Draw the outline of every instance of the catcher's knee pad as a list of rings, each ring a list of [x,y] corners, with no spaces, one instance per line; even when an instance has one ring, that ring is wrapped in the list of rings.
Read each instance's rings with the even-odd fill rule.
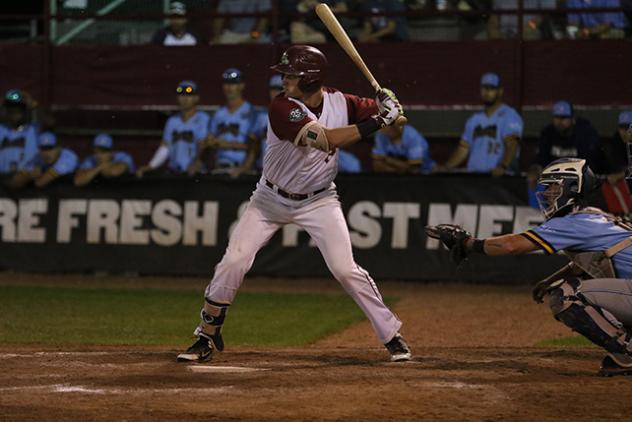
[[[549,304],[555,318],[573,330],[581,334],[594,343],[613,353],[629,353],[629,338],[621,323],[609,312],[601,308],[589,304],[577,290],[580,282],[575,279],[568,279],[550,292],[550,300]]]
[[[200,324],[196,330],[194,335],[203,336],[211,340],[218,351],[222,351],[224,348],[224,343],[221,335],[221,331],[229,305],[230,304],[222,304],[214,302],[208,299],[205,299],[204,306],[201,312],[201,320]]]

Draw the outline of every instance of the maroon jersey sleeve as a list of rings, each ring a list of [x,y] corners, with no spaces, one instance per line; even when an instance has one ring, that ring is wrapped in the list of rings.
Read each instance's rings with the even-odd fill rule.
[[[350,94],[344,94],[347,104],[349,120],[349,124],[354,124],[367,119],[373,115],[378,114],[377,106],[374,99],[367,98],[363,98]]]
[[[269,117],[271,128],[274,133],[279,139],[293,142],[297,135],[304,125],[308,123],[312,120],[300,106],[294,102],[284,97],[276,97],[271,103],[269,109]]]

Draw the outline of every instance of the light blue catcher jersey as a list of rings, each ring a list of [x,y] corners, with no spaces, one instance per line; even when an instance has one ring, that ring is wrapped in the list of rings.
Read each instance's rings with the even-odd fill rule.
[[[63,147],[58,158],[53,164],[49,165],[44,162],[38,153],[30,162],[25,165],[25,170],[30,171],[37,167],[41,168],[42,172],[47,172],[50,168],[54,169],[57,174],[61,176],[74,173],[79,164],[79,158],[72,150],[64,148]]]
[[[112,161],[114,163],[122,162],[126,164],[127,168],[126,173],[135,173],[135,166],[132,157],[127,153],[121,151],[113,152]],[[95,156],[91,155],[84,160],[81,164],[80,169],[91,169],[97,167],[97,162]]]
[[[209,120],[209,114],[199,111],[184,123],[180,114],[175,115],[169,118],[165,126],[163,135],[163,139],[169,150],[169,160],[168,165],[171,170],[177,173],[184,173],[197,155],[199,143],[207,137]]]
[[[578,252],[593,252],[604,251],[626,238],[632,235],[632,233],[614,223],[602,215],[598,214],[578,212],[561,217],[556,217],[549,220],[537,227],[522,234],[536,244],[546,252],[551,254],[561,250],[566,250]],[[628,247],[613,257],[614,266],[618,277],[632,280],[632,247]]]
[[[522,137],[523,127],[523,123],[522,119],[514,109],[508,106],[503,104],[490,116],[486,116],[485,112],[479,112],[470,117],[466,123],[462,138],[469,146],[469,157],[466,170],[474,172],[489,172],[500,164],[505,151],[504,137],[513,136]]]
[[[406,125],[403,130],[400,142],[393,143],[389,137],[379,132],[375,134],[375,144],[372,153],[375,156],[387,156],[409,161],[421,161],[420,169],[423,171],[430,171],[436,163],[430,158],[428,143],[424,137],[412,126]]]
[[[209,131],[212,135],[223,140],[242,144],[246,144],[254,126],[257,122],[259,114],[255,108],[248,102],[244,102],[239,108],[232,113],[225,106],[218,109],[211,121]],[[247,154],[247,150],[241,150],[219,149],[216,155],[216,163],[227,165],[241,165],[245,159]]]
[[[25,169],[25,166],[38,154],[38,140],[39,132],[36,125],[32,124],[27,124],[14,129],[3,126],[0,130],[0,173],[13,173],[17,171]]]

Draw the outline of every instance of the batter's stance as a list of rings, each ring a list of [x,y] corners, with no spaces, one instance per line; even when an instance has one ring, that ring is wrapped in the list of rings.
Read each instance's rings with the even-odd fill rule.
[[[320,250],[330,271],[369,318],[378,338],[390,352],[392,361],[405,361],[411,358],[410,350],[399,332],[402,323],[385,305],[375,283],[366,271],[355,263],[349,234],[333,181],[337,172],[338,148],[354,143],[387,125],[393,124],[403,111],[393,93],[387,90],[379,91],[375,100],[350,95],[322,86],[328,62],[322,52],[311,46],[297,45],[289,48],[282,56],[280,63],[270,68],[282,74],[284,91],[270,103],[267,149],[264,159],[263,174],[255,189],[247,209],[232,232],[225,255],[216,267],[213,278],[206,290],[200,324],[195,331],[198,340],[185,352],[177,356],[179,361],[204,361],[210,359],[214,348],[221,352],[224,348],[221,331],[228,309],[257,253],[282,226],[293,222],[307,231]]]

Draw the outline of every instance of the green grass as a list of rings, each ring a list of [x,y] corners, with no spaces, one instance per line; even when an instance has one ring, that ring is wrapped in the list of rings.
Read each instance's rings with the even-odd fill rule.
[[[577,335],[578,336],[571,336],[545,340],[540,342],[536,344],[536,346],[543,347],[558,347],[562,346],[575,347],[591,347],[589,346],[597,347],[592,343],[588,340],[581,336]]]
[[[0,286],[0,343],[31,343],[61,345],[68,344],[162,345],[183,346],[190,342],[193,330],[197,324],[202,303],[202,292],[160,289],[105,289],[60,287]],[[251,293],[241,292],[230,309],[223,332],[227,344],[261,346],[296,346],[308,344],[339,331],[363,319],[364,315],[351,299],[344,295],[265,293]]]

